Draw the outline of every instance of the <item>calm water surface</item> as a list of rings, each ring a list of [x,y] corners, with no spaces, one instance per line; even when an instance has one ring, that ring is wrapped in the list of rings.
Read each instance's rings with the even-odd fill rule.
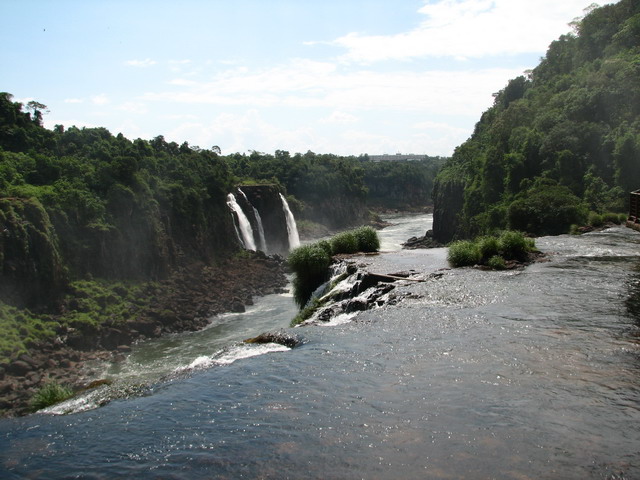
[[[102,408],[69,415],[38,415],[0,422],[0,478],[156,478],[179,479],[209,478],[426,479],[531,479],[640,479],[640,234],[622,227],[579,237],[560,236],[537,239],[538,247],[551,254],[549,262],[532,265],[523,271],[489,272],[471,269],[445,270],[445,249],[390,253],[361,260],[382,273],[412,268],[424,274],[425,281],[396,288],[406,297],[400,304],[362,313],[348,325],[294,329],[306,342],[297,349],[237,354],[238,341],[250,331],[221,340],[217,334],[204,341],[217,324],[229,324],[227,316],[213,321],[212,327],[189,341],[162,340],[153,354],[138,350],[119,369],[124,377],[141,371],[154,381],[144,396],[111,402]],[[289,324],[289,313],[275,308],[265,315],[275,320],[270,329]],[[157,381],[169,371],[189,366],[198,367],[168,380]],[[233,320],[250,325],[250,314]],[[424,227],[403,237],[424,234]],[[270,309],[256,302],[256,312]]]

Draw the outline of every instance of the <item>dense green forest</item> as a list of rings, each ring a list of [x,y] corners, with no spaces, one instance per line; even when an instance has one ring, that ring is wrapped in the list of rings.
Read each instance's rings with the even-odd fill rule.
[[[568,231],[571,225],[584,222],[589,212],[624,212],[628,205],[628,192],[640,188],[640,1],[622,0],[617,4],[590,8],[586,15],[572,24],[574,31],[562,36],[551,44],[545,56],[535,69],[511,81],[496,94],[493,106],[484,112],[471,137],[457,148],[437,177],[434,187],[434,237],[443,243],[456,238],[466,238],[507,228],[534,234],[556,234]]]
[[[336,229],[364,222],[367,217],[369,191],[373,190],[377,205],[404,206],[428,203],[437,166],[433,162],[374,164],[361,157],[342,157],[338,155],[276,151],[274,155],[261,153],[221,155],[216,147],[209,150],[166,141],[162,136],[149,140],[131,140],[102,128],[83,128],[56,126],[52,131],[41,126],[46,106],[37,102],[15,103],[9,93],[0,95],[0,224],[4,228],[0,238],[0,299],[15,305],[45,304],[57,298],[69,280],[91,276],[108,279],[159,279],[178,263],[195,259],[215,263],[239,250],[225,197],[237,184],[274,183],[285,193],[298,216]]]

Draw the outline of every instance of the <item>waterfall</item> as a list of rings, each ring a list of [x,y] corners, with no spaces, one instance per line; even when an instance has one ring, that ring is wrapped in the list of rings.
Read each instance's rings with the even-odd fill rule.
[[[295,219],[284,196],[280,193],[280,197],[282,201],[282,207],[285,214],[287,228],[289,241],[289,248],[290,250],[299,246],[300,246],[300,242],[296,224]]]
[[[252,227],[247,217],[240,206],[237,202],[235,196],[231,193],[227,195],[227,203],[231,210],[236,213],[238,220],[240,232],[238,236],[246,250],[256,250],[255,240],[254,240]],[[236,231],[238,233],[237,228]]]
[[[261,217],[258,211],[251,203],[248,199],[245,193],[239,188],[237,189],[244,198],[248,204],[252,207],[256,220],[259,236],[259,243],[260,241],[259,249],[267,254],[267,247],[264,229]]]

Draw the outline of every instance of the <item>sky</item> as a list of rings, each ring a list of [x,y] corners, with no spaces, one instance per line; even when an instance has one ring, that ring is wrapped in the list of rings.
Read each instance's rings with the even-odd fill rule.
[[[12,94],[17,102],[35,100],[48,106],[44,126],[105,127],[130,139],[163,136],[167,140],[207,148],[219,146],[223,154],[276,151],[331,153],[344,155],[408,153],[447,156],[470,136],[482,112],[492,105],[494,93],[504,88],[508,81],[537,66],[551,41],[571,31],[570,21],[583,16],[590,0],[81,0],[0,0],[0,45],[0,90]]]

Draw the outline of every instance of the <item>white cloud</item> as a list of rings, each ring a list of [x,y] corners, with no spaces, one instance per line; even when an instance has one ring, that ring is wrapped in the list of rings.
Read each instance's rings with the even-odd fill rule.
[[[511,55],[544,51],[549,43],[570,30],[568,22],[581,15],[585,6],[585,0],[502,0],[443,0],[438,2],[428,2],[418,11],[426,17],[418,27],[410,31],[392,35],[364,35],[357,33],[350,33],[337,39],[333,44],[344,48],[348,51],[341,59],[347,62],[369,63],[386,60],[405,60],[423,57],[453,57],[459,59],[501,55]]]
[[[91,96],[91,100],[93,104],[102,106],[108,104],[110,101],[106,95],[104,94],[100,94],[92,97]]]
[[[75,104],[83,103],[83,99],[75,98],[67,98],[69,99],[64,99],[64,103]]]
[[[354,115],[341,111],[335,110],[327,117],[320,120],[320,122],[325,123],[333,123],[340,124],[353,123],[358,121],[358,117]]]
[[[146,68],[154,65],[158,63],[157,62],[149,58],[147,58],[143,60],[130,60],[125,62],[125,65],[135,67],[142,68]]]
[[[508,80],[522,73],[526,67],[454,71],[403,71],[339,70],[337,64],[296,60],[290,63],[259,70],[250,70],[246,68],[226,70],[209,82],[199,82],[194,80],[176,79],[170,82],[175,88],[170,91],[146,93],[144,100],[155,101],[200,104],[212,104],[220,106],[249,106],[257,108],[269,107],[330,108],[340,111],[362,109],[418,110],[431,113],[467,115],[477,115],[490,105],[492,93],[504,87]]]
[[[136,102],[126,102],[121,105],[117,108],[120,110],[135,114],[144,114],[148,112],[148,108],[144,103]]]

